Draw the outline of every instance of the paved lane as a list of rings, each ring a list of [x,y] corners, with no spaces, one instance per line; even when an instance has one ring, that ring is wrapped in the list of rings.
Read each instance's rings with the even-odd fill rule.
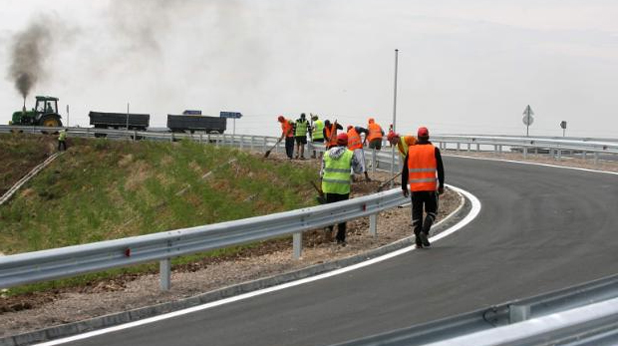
[[[170,319],[73,342],[68,345],[326,345],[456,314],[618,273],[618,176],[538,166],[450,157],[445,157],[447,182],[472,192],[484,206],[476,220],[460,231],[439,241],[429,250],[416,250],[380,263],[327,279]]]

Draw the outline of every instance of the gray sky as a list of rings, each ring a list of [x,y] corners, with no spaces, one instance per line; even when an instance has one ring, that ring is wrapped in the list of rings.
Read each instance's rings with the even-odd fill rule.
[[[89,110],[124,112],[129,101],[132,112],[151,113],[151,126],[165,126],[167,113],[177,114],[186,109],[201,109],[205,114],[216,115],[222,110],[241,111],[245,116],[236,122],[236,133],[276,135],[279,129],[276,119],[280,113],[296,119],[301,112],[312,112],[347,125],[366,125],[367,117],[374,117],[386,129],[393,116],[394,48],[399,48],[397,131],[413,134],[418,126],[428,126],[432,133],[504,134],[523,135],[522,112],[529,103],[535,113],[535,122],[530,128],[530,135],[562,136],[559,122],[568,121],[567,136],[618,137],[618,48],[618,1],[522,0],[465,1],[433,0],[213,0],[209,1],[145,0],[80,1],[76,0],[4,0],[0,18],[0,71],[0,123],[6,124],[23,101],[9,73],[14,37],[32,22],[44,23],[53,40],[45,47],[43,71],[26,102],[32,108],[35,94],[59,96],[63,117],[70,104],[70,125],[88,126]]]

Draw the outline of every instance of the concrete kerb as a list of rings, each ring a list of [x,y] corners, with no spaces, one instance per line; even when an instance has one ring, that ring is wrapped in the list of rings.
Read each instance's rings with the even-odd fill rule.
[[[330,262],[319,264],[282,274],[259,279],[223,288],[184,299],[102,316],[82,321],[75,322],[2,338],[0,340],[0,346],[24,346],[66,337],[110,327],[188,308],[247,293],[306,278],[356,264],[410,246],[414,244],[414,238],[411,236],[370,251]],[[468,215],[472,207],[472,202],[462,195],[463,204],[453,213],[434,226],[432,233],[438,234],[450,228]]]

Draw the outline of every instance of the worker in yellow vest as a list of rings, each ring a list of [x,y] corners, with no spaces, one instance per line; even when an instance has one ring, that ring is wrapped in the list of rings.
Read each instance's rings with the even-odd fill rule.
[[[394,146],[397,145],[398,150],[403,159],[407,155],[408,151],[408,147],[416,144],[417,140],[413,135],[402,136],[397,133],[390,131],[387,136],[387,140]]]
[[[323,121],[319,119],[318,115],[311,114],[311,121],[312,119],[311,128],[311,144],[314,148],[324,142],[324,133],[323,131],[325,126]],[[314,149],[312,152],[311,158],[317,158],[317,151]]]
[[[353,152],[359,164],[367,182],[371,181],[368,174],[366,167],[363,146],[363,141],[360,135],[364,133],[366,137],[368,133],[367,129],[357,126],[355,127],[351,125],[347,126],[348,143],[348,149]]]
[[[418,140],[416,144],[408,148],[408,153],[405,159],[402,172],[402,188],[404,197],[409,197],[408,182],[411,193],[412,211],[412,224],[414,231],[416,244],[417,248],[428,247],[431,245],[428,239],[430,229],[437,216],[439,195],[444,192],[444,179],[445,181],[444,169],[439,148],[435,147],[429,140],[429,131],[425,126],[418,129]],[[423,208],[427,215],[423,222]]]
[[[66,151],[66,143],[67,133],[68,129],[63,129],[59,132],[58,141],[58,151]]]
[[[349,199],[351,188],[351,173],[352,169],[356,173],[360,173],[360,166],[353,153],[347,147],[348,141],[348,137],[346,133],[340,133],[337,137],[336,141],[337,145],[331,148],[324,154],[320,174],[322,181],[321,186],[326,199],[326,203],[333,203]],[[338,231],[336,237],[338,245],[346,246],[346,222],[338,223]],[[331,235],[335,226],[329,226],[329,231]]]

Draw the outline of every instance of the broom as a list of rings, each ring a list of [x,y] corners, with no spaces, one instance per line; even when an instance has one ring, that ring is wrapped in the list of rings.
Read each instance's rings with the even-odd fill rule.
[[[281,138],[279,138],[279,139],[270,149],[265,152],[264,157],[265,158],[267,158],[270,154],[273,149],[281,142]]]

